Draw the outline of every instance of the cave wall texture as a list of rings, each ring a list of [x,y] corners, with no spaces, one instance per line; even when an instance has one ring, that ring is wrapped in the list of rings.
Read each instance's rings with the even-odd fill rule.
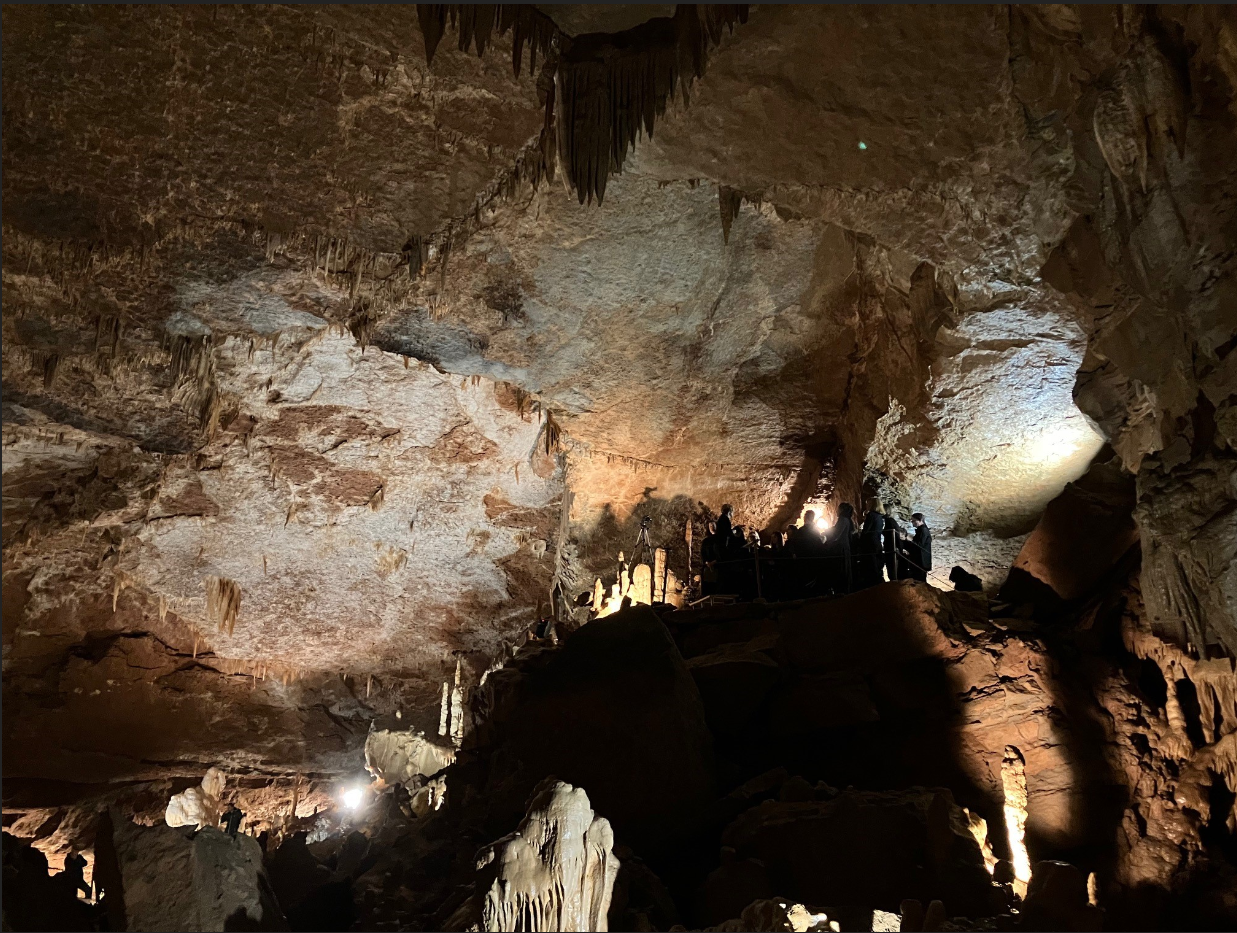
[[[877,491],[901,509],[924,511],[937,536],[937,566],[968,565],[994,593],[1014,563],[1051,587],[1034,532],[1048,505],[1098,457],[1134,484],[1133,514],[1142,554],[1137,653],[1179,667],[1237,655],[1237,175],[1237,15],[1221,6],[772,7],[746,9],[670,7],[511,7],[514,27],[466,36],[428,7],[5,7],[3,11],[3,582],[6,805],[63,781],[62,802],[108,782],[187,778],[224,759],[259,776],[328,775],[358,769],[368,720],[395,711],[428,729],[458,659],[469,685],[509,654],[531,624],[612,571],[647,514],[677,573],[687,560],[683,528],[733,502],[741,522],[766,529]],[[645,63],[655,75],[629,113],[605,95],[601,75],[621,75],[630,90]]]

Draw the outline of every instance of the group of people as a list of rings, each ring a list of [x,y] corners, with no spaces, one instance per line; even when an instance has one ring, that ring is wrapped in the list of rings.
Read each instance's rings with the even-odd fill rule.
[[[757,531],[734,525],[732,506],[724,505],[716,522],[712,522],[701,549],[702,567],[702,594],[733,594],[748,598],[759,596],[770,600],[847,593],[889,580],[908,579],[925,580],[932,567],[932,535],[922,513],[916,512],[910,517],[914,532],[908,533],[877,499],[870,499],[860,525],[852,504],[840,504],[836,521],[828,530],[819,528],[815,511],[805,512],[801,526],[792,523],[765,544]]]

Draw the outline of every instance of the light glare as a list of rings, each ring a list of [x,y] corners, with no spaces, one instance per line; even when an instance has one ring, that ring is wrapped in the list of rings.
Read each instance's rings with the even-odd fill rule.
[[[361,805],[363,797],[363,793],[361,788],[355,787],[345,791],[343,795],[343,802],[346,807],[353,810],[359,809]]]

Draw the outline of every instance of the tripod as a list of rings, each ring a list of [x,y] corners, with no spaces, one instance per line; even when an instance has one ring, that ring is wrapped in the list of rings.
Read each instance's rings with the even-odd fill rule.
[[[655,561],[655,550],[651,543],[648,530],[651,523],[650,519],[645,519],[641,522],[636,543],[633,549],[630,566],[634,567],[643,562],[648,564],[652,569]]]

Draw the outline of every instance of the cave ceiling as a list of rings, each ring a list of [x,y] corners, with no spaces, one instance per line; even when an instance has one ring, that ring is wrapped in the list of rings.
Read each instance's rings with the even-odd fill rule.
[[[84,593],[93,586],[113,611],[130,599],[182,650],[201,642],[219,657],[359,675],[401,671],[434,691],[459,654],[491,660],[549,604],[556,578],[589,589],[642,508],[658,512],[662,535],[681,534],[686,514],[731,500],[754,526],[789,520],[829,482],[854,499],[868,458],[944,532],[1011,556],[1047,501],[1085,470],[1105,431],[1075,408],[1072,391],[1096,318],[1045,284],[1039,272],[1091,204],[1105,165],[1081,115],[1130,44],[1111,8],[948,7],[920,13],[876,7],[759,7],[712,43],[706,69],[609,180],[604,203],[581,203],[561,172],[535,187],[509,174],[543,132],[548,77],[542,61],[514,76],[511,33],[492,36],[484,54],[458,49],[450,26],[430,65],[414,7],[6,7],[3,16],[5,575],[21,582],[24,625],[73,605],[80,628],[108,627]],[[617,33],[674,15],[674,6],[542,8],[564,37]],[[238,612],[209,597],[213,579],[239,588]],[[719,192],[740,204],[725,233]],[[63,574],[61,589],[31,583]]]

